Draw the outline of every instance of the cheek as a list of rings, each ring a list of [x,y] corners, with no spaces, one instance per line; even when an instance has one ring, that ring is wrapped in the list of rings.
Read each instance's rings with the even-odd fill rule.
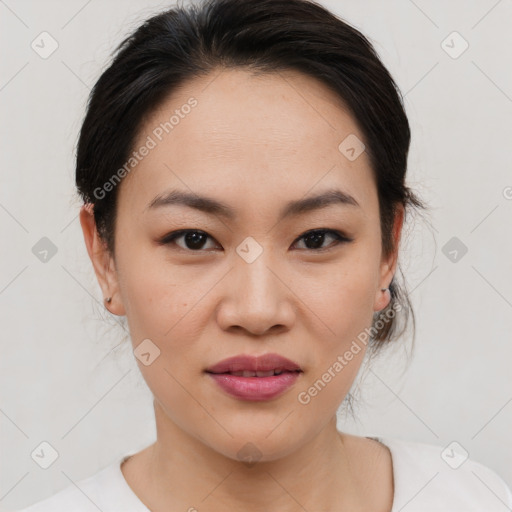
[[[186,317],[180,321],[198,300],[199,288],[197,281],[185,282],[179,268],[162,262],[162,258],[156,259],[154,250],[145,252],[141,250],[123,254],[118,258],[119,278],[119,287],[128,322],[134,343],[146,338],[161,340],[172,335],[180,328],[180,324],[186,323]]]
[[[311,308],[323,321],[327,328],[335,345],[354,337],[371,323],[373,314],[373,307],[375,296],[375,285],[378,273],[378,267],[371,259],[358,251],[352,254],[335,265],[331,265],[319,274],[314,275],[311,283],[316,282],[314,290],[305,301]]]
[[[366,352],[368,337],[368,330],[371,326],[373,314],[374,284],[373,274],[366,261],[360,260],[360,264],[351,264],[348,269],[339,267],[338,271],[332,270],[325,278],[323,290],[317,289],[315,294],[304,300],[321,320],[311,333],[316,342],[315,363],[310,376],[298,392],[297,401],[300,412],[305,415],[321,417],[328,411],[334,414],[349,391],[359,371]]]

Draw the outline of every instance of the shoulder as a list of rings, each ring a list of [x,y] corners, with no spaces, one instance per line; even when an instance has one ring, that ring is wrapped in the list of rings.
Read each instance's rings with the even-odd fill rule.
[[[399,510],[407,504],[407,510],[418,512],[435,510],[455,512],[460,511],[468,512],[485,510],[487,512],[501,512],[512,508],[512,491],[499,475],[483,464],[471,459],[468,452],[458,442],[453,442],[444,447],[439,445],[380,437],[376,439],[388,447],[391,453],[393,464],[395,495],[392,512]]]
[[[148,511],[136,498],[122,477],[120,465],[126,456],[115,461],[89,477],[73,483],[50,497],[37,502],[17,512],[68,512],[72,510],[76,512],[112,512],[116,511],[131,512]]]

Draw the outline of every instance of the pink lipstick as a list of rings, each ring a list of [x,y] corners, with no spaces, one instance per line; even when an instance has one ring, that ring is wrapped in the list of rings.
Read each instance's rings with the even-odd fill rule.
[[[210,367],[206,371],[217,384],[227,393],[242,400],[259,401],[269,400],[280,395],[294,384],[303,371],[298,364],[280,355],[271,353],[256,357],[242,354],[221,361]]]

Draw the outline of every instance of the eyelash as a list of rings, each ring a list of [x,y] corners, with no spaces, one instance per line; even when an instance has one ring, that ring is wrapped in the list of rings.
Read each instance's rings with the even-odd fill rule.
[[[324,228],[307,231],[295,240],[294,244],[305,237],[309,235],[317,233],[324,234],[328,234],[333,236],[336,242],[336,243],[330,245],[319,249],[298,249],[315,252],[322,252],[327,251],[336,247],[342,243],[349,243],[353,241],[353,239],[346,236],[340,231]],[[184,230],[180,230],[167,234],[164,238],[159,241],[159,245],[170,245],[178,238],[189,233],[200,233],[206,235],[208,238],[213,239],[212,237],[202,230],[192,229],[188,229]],[[199,253],[205,250],[199,249],[195,250],[191,249],[186,249],[182,247],[178,246],[183,251]]]

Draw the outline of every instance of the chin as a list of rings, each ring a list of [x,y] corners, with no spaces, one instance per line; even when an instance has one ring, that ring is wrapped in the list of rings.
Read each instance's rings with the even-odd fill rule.
[[[246,431],[234,432],[233,430],[227,429],[234,437],[223,436],[222,441],[210,439],[208,445],[214,450],[225,457],[244,464],[248,467],[252,467],[256,462],[269,462],[281,459],[294,452],[300,445],[300,439],[291,438],[286,432],[279,433],[275,423],[271,428],[251,429],[250,433]]]

